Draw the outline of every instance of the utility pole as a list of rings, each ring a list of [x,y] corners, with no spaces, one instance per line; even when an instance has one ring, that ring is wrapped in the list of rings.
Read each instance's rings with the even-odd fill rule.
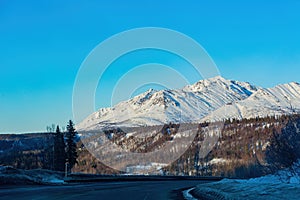
[[[65,163],[65,177],[69,176],[68,175],[69,162],[67,160]]]
[[[53,151],[52,156],[52,169],[53,171],[56,170],[55,167],[55,139],[52,140],[54,140],[53,145],[52,153]]]

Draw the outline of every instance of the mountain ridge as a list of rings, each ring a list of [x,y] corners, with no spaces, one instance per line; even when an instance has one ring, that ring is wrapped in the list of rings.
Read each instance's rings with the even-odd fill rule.
[[[102,108],[95,112],[78,124],[77,128],[79,131],[84,130],[95,130],[113,127],[127,127],[165,124],[170,122],[177,123],[184,123],[223,120],[229,118],[247,118],[259,116],[262,117],[269,113],[271,115],[291,114],[295,111],[300,111],[300,94],[300,84],[296,82],[278,85],[272,88],[264,88],[253,85],[247,82],[243,82],[232,80],[228,80],[220,76],[217,76],[212,78],[201,80],[193,84],[184,87],[180,89],[157,90],[151,89],[126,101],[121,102],[110,108]],[[291,109],[287,109],[290,101]]]

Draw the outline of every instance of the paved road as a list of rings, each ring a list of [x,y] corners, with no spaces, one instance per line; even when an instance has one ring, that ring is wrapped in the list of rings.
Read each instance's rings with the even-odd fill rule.
[[[42,200],[49,199],[70,199],[83,200],[87,199],[98,200],[96,199],[105,200],[115,200],[119,199],[126,200],[157,200],[176,199],[176,196],[174,190],[178,190],[183,188],[192,187],[198,184],[204,183],[203,181],[187,180],[189,181],[183,180],[179,181],[150,181],[128,182],[109,182],[77,184],[73,184],[62,186],[38,186],[14,187],[0,188],[0,199],[6,199],[4,200],[13,199],[15,200],[20,199]]]

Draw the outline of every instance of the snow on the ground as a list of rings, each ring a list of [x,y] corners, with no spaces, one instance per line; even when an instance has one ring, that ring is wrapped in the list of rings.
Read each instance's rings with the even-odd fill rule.
[[[34,170],[28,170],[14,169],[13,167],[7,166],[0,166],[0,185],[3,184],[64,184],[63,175],[63,173],[47,170],[38,169]]]
[[[191,188],[187,190],[185,190],[182,192],[183,194],[184,199],[187,200],[197,200],[197,199],[193,197],[190,193],[190,191],[191,191],[196,188]]]
[[[47,183],[52,184],[63,184],[65,183],[63,179],[59,178],[58,178],[55,176],[45,176],[47,177],[43,177],[42,182],[42,183],[49,184]]]
[[[284,170],[280,171],[275,175],[268,175],[263,177],[246,180],[225,179],[219,182],[198,185],[194,191],[198,198],[209,199],[236,199],[259,200],[264,200],[268,199],[277,200],[287,199],[291,200],[295,199],[296,200],[300,199],[300,179],[299,174],[300,168],[292,170]]]
[[[217,164],[230,162],[229,161],[229,160],[221,158],[215,158],[213,159],[207,163],[211,165]]]
[[[161,170],[162,168],[167,166],[167,164],[163,163],[159,163],[151,162],[153,163],[149,163],[146,165],[138,165],[130,166],[126,167],[126,173],[129,174],[148,174],[150,172],[159,174],[163,174],[163,172]]]

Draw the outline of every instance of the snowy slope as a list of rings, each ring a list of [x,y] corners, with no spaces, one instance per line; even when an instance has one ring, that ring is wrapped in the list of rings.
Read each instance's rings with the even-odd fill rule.
[[[259,90],[260,89],[248,83],[227,80],[220,76],[200,81],[192,85],[189,85],[181,89],[173,90],[164,90],[160,91],[150,90],[131,99],[120,103],[111,108],[103,108],[92,114],[77,126],[77,130],[95,130],[113,126],[126,127],[150,125],[157,125],[172,122],[191,122],[198,121],[209,114],[227,104],[237,102],[246,99]]]
[[[229,105],[225,105],[221,107],[204,118],[203,121],[213,121],[225,119],[230,118],[235,118],[239,119],[246,118],[273,116],[285,114],[289,114],[296,113],[300,111],[300,84],[293,82],[288,84],[279,85],[273,88],[267,89],[260,89],[254,93],[248,98],[241,101],[235,102]]]
[[[298,200],[300,197],[300,173],[299,162],[294,164],[292,167],[293,170],[289,169],[280,170],[275,174],[246,180],[232,179],[223,179],[222,181],[204,184],[198,185],[195,189],[193,194],[199,199],[212,199],[219,200],[217,199],[228,200],[236,199],[259,200],[264,200],[268,199],[273,200],[280,200],[284,199],[293,200]]]

